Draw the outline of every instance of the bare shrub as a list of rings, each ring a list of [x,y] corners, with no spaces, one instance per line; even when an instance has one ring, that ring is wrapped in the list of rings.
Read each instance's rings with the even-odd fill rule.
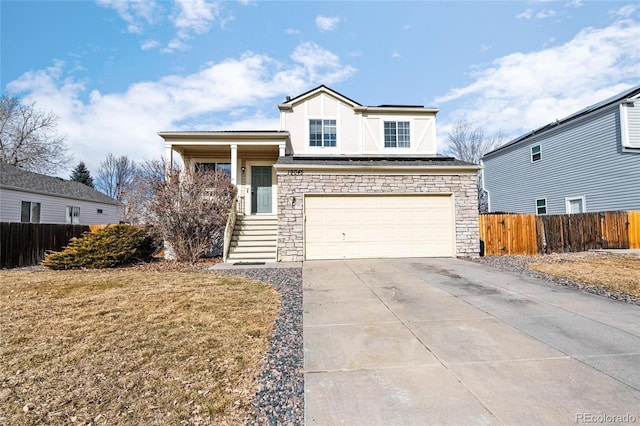
[[[220,242],[220,237],[224,232],[229,212],[236,195],[236,188],[226,173],[219,170],[214,172],[189,170],[173,170],[169,172],[165,181],[158,183],[154,189],[149,209],[152,224],[170,246],[178,261],[194,263],[202,256],[212,251],[212,244]]]

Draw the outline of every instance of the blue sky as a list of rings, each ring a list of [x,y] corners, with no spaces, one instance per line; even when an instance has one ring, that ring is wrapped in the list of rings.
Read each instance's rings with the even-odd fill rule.
[[[351,2],[155,0],[41,1],[1,1],[0,5],[1,47],[0,82],[3,92],[13,92],[60,116],[59,131],[67,136],[67,144],[74,159],[69,168],[58,173],[65,177],[78,161],[84,161],[94,175],[108,152],[137,159],[160,157],[164,152],[162,139],[155,133],[165,130],[278,129],[278,103],[323,83],[364,105],[415,104],[438,107],[438,141],[441,152],[446,148],[446,134],[451,125],[462,118],[472,120],[489,134],[502,130],[511,138],[572,113],[640,83],[640,4],[634,1],[428,2]]]

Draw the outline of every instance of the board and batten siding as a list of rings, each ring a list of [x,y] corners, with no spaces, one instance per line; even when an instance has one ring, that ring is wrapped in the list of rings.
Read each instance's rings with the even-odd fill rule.
[[[586,212],[640,209],[640,152],[623,151],[621,141],[620,110],[617,103],[601,110],[562,125],[557,128],[527,139],[484,157],[484,187],[489,192],[490,212],[536,213],[536,199],[546,198],[547,202],[547,214],[566,214],[566,198],[585,197],[585,208]],[[531,163],[531,146],[541,145],[541,160]]]
[[[121,215],[120,208],[115,205],[53,196],[35,193],[0,188],[0,222],[21,222],[21,211],[22,201],[36,202],[41,204],[40,217],[40,223],[66,224],[66,206],[80,207],[79,225],[104,224],[115,224],[119,223]],[[101,208],[104,213],[101,214],[96,211]]]

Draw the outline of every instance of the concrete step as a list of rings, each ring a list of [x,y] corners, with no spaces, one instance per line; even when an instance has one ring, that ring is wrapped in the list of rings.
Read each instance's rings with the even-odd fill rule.
[[[257,233],[255,234],[250,234],[238,235],[236,234],[232,235],[231,242],[242,241],[260,241],[275,242],[277,239],[277,233]]]
[[[239,232],[244,231],[265,231],[277,233],[277,226],[269,225],[257,225],[253,226],[241,225],[236,225],[234,228],[234,232],[237,231]]]
[[[275,258],[276,250],[275,246],[239,246],[234,248],[230,251],[230,255],[234,254],[247,253],[259,254],[268,253],[272,254]]]
[[[227,262],[244,262],[248,263],[255,262],[272,262],[276,261],[276,253],[278,229],[277,220],[277,216],[273,215],[265,216],[252,215],[250,216],[238,216],[233,230]]]
[[[272,247],[274,250],[277,244],[277,240],[275,238],[268,240],[244,240],[246,239],[231,241],[231,248],[240,247]]]
[[[276,257],[275,253],[271,254],[263,253],[265,254],[245,253],[233,253],[228,256],[227,261],[230,262],[238,261],[249,262],[269,262],[276,261]]]

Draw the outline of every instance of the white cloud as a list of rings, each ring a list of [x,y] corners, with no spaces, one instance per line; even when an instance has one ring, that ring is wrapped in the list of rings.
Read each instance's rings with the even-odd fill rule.
[[[138,160],[148,157],[157,157],[163,154],[163,143],[155,133],[162,130],[277,129],[279,123],[276,104],[288,95],[293,96],[321,83],[332,84],[348,78],[356,72],[354,68],[343,64],[337,56],[313,43],[303,43],[292,52],[290,62],[284,63],[267,56],[250,52],[221,62],[208,64],[200,71],[186,75],[167,75],[155,81],[139,82],[131,85],[124,93],[101,93],[88,87],[88,82],[69,78],[65,63],[58,61],[48,68],[23,74],[20,78],[8,84],[6,89],[23,95],[27,101],[34,101],[42,109],[54,112],[60,116],[59,133],[67,135],[67,143],[76,161],[84,160],[91,171],[95,171],[108,152]],[[243,109],[247,111],[240,117],[234,112]]]
[[[609,14],[615,16],[624,18],[628,18],[632,15],[637,11],[637,6],[635,5],[630,4],[617,9],[616,9],[609,11]]]
[[[117,11],[120,17],[128,24],[127,28],[127,32],[132,33],[139,34],[143,32],[143,28],[145,24],[153,24],[157,19],[159,8],[157,2],[154,0],[97,0],[98,4],[104,7],[111,8]]]
[[[316,17],[316,25],[320,31],[324,32],[329,31],[333,31],[337,28],[337,24],[340,22],[341,18],[339,17],[327,17],[320,15]]]
[[[518,18],[523,19],[531,19],[533,16],[533,11],[530,7],[523,12],[515,16]]]
[[[552,9],[544,9],[537,12],[530,8],[528,8],[523,12],[517,15],[516,14],[516,18],[522,19],[526,19],[528,20],[533,18],[540,19],[550,18],[555,16],[558,14]]]
[[[210,31],[215,23],[224,28],[229,21],[233,20],[233,16],[224,9],[221,0],[175,0],[171,3],[154,0],[97,0],[99,5],[116,10],[121,18],[127,23],[127,32],[134,34],[144,34],[146,27],[157,25],[168,20],[176,31],[175,35],[164,45],[157,40],[153,42],[145,41],[140,44],[142,50],[157,49],[164,53],[187,50],[189,46],[186,42],[195,35],[204,34]]]
[[[394,58],[400,58],[401,56],[402,55],[398,52],[394,50],[393,52],[392,50],[391,57]]]
[[[175,27],[179,29],[179,33],[183,39],[188,37],[190,33],[202,34],[208,32],[220,12],[220,4],[216,2],[209,2],[205,0],[176,0],[175,4],[177,11],[173,17],[173,23]]]
[[[440,104],[456,101],[456,111],[451,116],[451,120],[468,119],[482,124],[489,133],[502,129],[516,135],[564,117],[615,94],[637,83],[637,72],[640,66],[640,49],[631,49],[640,38],[640,24],[636,22],[619,21],[607,27],[598,29],[585,28],[566,44],[530,53],[515,53],[496,59],[489,65],[472,72],[473,82],[466,86],[454,89],[435,101]]]
[[[158,41],[154,40],[148,40],[144,42],[140,46],[142,50],[148,50],[153,49],[159,47],[160,43]]]

